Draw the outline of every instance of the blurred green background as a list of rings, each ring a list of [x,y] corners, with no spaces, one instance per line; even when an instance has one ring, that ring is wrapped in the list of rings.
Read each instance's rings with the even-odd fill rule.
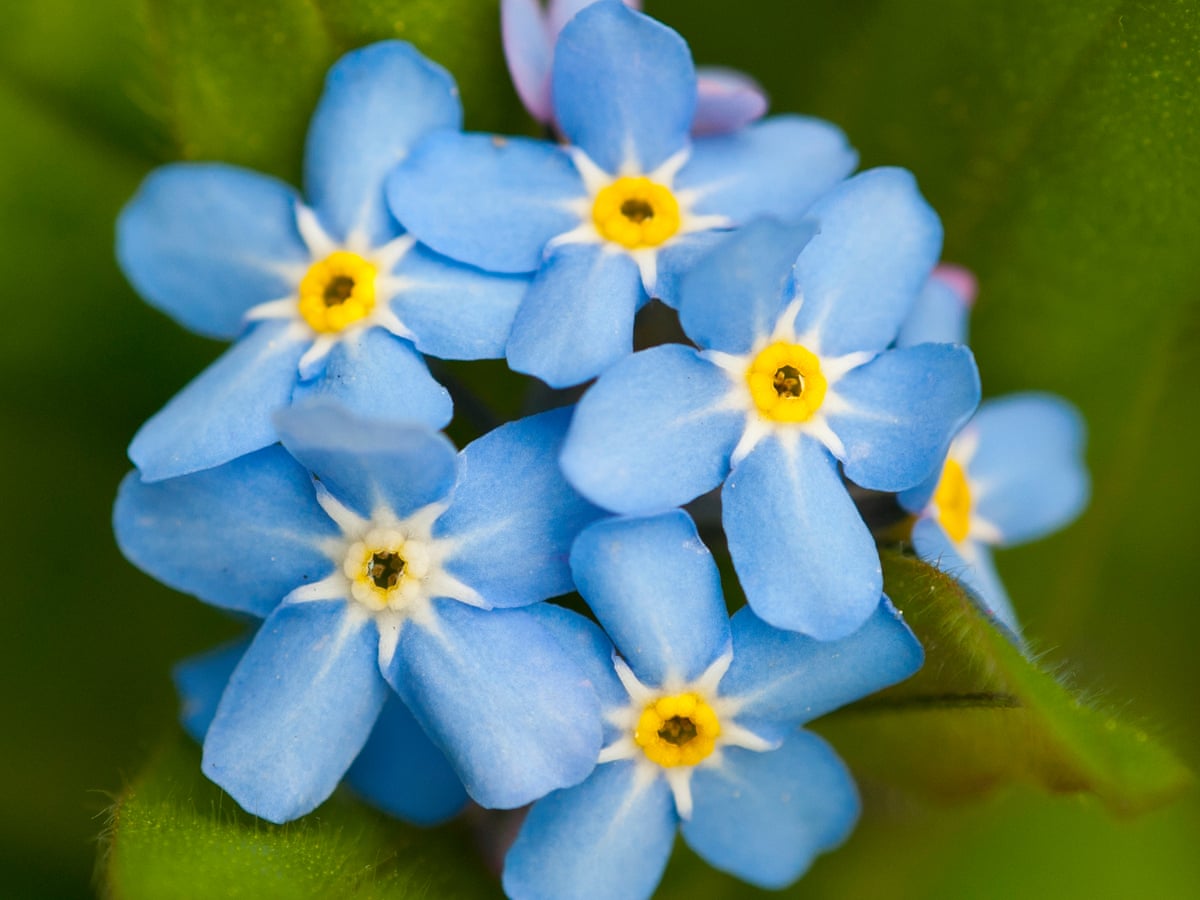
[[[911,168],[947,225],[946,257],[974,268],[982,285],[972,333],[987,395],[1040,387],[1073,398],[1090,420],[1094,501],[1082,521],[1054,539],[1002,554],[999,563],[1034,646],[1080,688],[1172,745],[1194,769],[1200,768],[1198,592],[1195,586],[1199,369],[1193,359],[1200,333],[1200,12],[1195,2],[900,0],[657,0],[649,9],[688,37],[699,63],[722,63],[752,72],[770,90],[775,110],[814,113],[842,125],[866,164]],[[344,49],[384,36],[409,37],[459,75],[472,127],[526,130],[498,55],[494,2],[279,0],[8,0],[0,6],[0,262],[5,290],[0,331],[0,461],[3,465],[5,627],[0,635],[0,767],[7,782],[0,814],[0,896],[36,898],[90,895],[97,842],[111,798],[138,771],[173,720],[170,663],[235,632],[218,614],[153,583],[122,561],[110,536],[109,507],[135,427],[220,351],[145,307],[124,283],[112,259],[112,222],[150,167],[181,156],[228,159],[296,177],[304,128],[325,66]],[[821,861],[795,893],[807,897],[1200,897],[1200,804],[1195,793],[1133,821],[1114,820],[1093,801],[1016,786],[958,808],[875,807],[847,850]],[[679,860],[674,878],[703,897],[709,874]]]

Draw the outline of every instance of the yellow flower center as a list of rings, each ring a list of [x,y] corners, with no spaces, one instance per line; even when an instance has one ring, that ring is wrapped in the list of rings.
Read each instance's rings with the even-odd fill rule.
[[[427,569],[427,552],[398,532],[387,528],[373,529],[364,539],[351,544],[344,560],[343,570],[350,582],[351,592],[354,598],[372,610],[381,610],[387,607],[402,608],[419,587],[420,581]]]
[[[971,497],[969,485],[964,471],[961,465],[952,459],[947,459],[933,496],[933,501],[937,508],[937,516],[938,520],[951,539],[957,543],[962,541],[968,536],[970,523]]]
[[[595,197],[592,214],[596,228],[604,238],[631,250],[659,246],[673,236],[680,228],[680,212],[678,202],[668,187],[639,176],[621,178],[600,190]]]
[[[721,734],[719,720],[712,708],[695,693],[688,692],[659,698],[645,707],[634,730],[634,739],[650,760],[664,767],[691,766],[698,764],[712,753],[716,738]]]
[[[776,341],[755,356],[746,372],[746,379],[755,405],[762,416],[780,422],[800,423],[809,420],[821,406],[827,390],[827,382],[821,371],[819,359],[803,346]]]
[[[345,251],[335,251],[324,259],[312,264],[301,281],[299,288],[299,312],[314,331],[322,333],[337,332],[369,315],[375,306],[376,267],[359,255]]]

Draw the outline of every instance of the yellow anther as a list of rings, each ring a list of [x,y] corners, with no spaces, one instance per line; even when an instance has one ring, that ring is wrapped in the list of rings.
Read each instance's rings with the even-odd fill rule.
[[[349,546],[342,570],[350,582],[351,593],[355,599],[374,610],[403,605],[405,596],[422,573],[414,570],[422,568],[419,550],[399,532],[385,528],[371,530],[362,540],[356,541]],[[414,566],[414,551],[418,551]]]
[[[962,466],[953,459],[947,459],[933,496],[933,502],[936,506],[938,520],[951,539],[957,543],[963,541],[968,536],[970,528],[971,496],[969,484]]]
[[[631,250],[659,246],[673,236],[680,228],[680,212],[678,202],[669,188],[643,177],[621,177],[599,191],[595,198],[592,213],[594,224],[604,238]]]
[[[299,288],[299,312],[314,331],[325,333],[337,332],[369,315],[375,306],[377,268],[357,254],[345,251],[336,251],[325,258],[312,264],[301,281]]]
[[[659,698],[645,707],[634,729],[634,739],[651,761],[665,767],[696,765],[712,753],[716,739],[720,734],[720,724],[717,716],[709,704],[696,694],[689,692]]]
[[[782,342],[776,342],[768,346],[755,356],[746,372],[746,378],[753,401],[760,414],[766,418],[781,422],[799,423],[809,420],[821,406],[827,390],[827,382],[821,371],[819,358],[803,346]]]

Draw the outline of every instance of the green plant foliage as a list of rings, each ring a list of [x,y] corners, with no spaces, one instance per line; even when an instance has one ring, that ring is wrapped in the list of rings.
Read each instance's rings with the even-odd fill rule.
[[[191,900],[198,897],[291,900],[461,898],[494,896],[496,884],[483,868],[461,827],[424,830],[408,827],[372,811],[340,793],[308,817],[284,826],[273,826],[247,814],[200,773],[200,751],[181,734],[175,734],[112,807],[104,848],[104,880],[111,896],[123,900]]]
[[[1028,783],[1056,792],[1089,792],[1117,813],[1140,813],[1169,800],[1193,781],[1189,771],[1147,733],[1084,701],[1028,658],[982,614],[954,579],[911,557],[885,551],[886,589],[926,648],[925,667],[910,680],[824,719],[815,727],[833,742],[860,778],[880,786],[943,800],[971,798],[1003,784]]]
[[[298,178],[304,132],[329,65],[346,50],[390,37],[407,40],[455,74],[473,125],[493,128],[516,117],[515,95],[507,83],[499,35],[498,3],[475,0],[317,0],[266,0],[248,5],[240,0],[149,0],[147,20],[154,64],[162,94],[158,106],[182,158],[220,160],[270,172],[295,182]]]

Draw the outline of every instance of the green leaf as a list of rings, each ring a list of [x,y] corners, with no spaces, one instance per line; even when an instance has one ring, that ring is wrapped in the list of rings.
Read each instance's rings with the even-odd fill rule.
[[[883,555],[886,589],[927,650],[925,667],[911,680],[823,720],[815,727],[832,741],[862,780],[941,800],[967,799],[1002,785],[1025,782],[1058,793],[1089,792],[1117,813],[1136,814],[1166,802],[1192,783],[1192,775],[1175,756],[1144,732],[1076,695],[1032,661],[988,622],[953,578],[913,558],[887,550]]]
[[[219,160],[266,171],[295,182],[299,174],[305,130],[329,66],[346,50],[388,37],[409,40],[432,59],[449,68],[458,81],[471,126],[496,129],[519,119],[519,110],[505,70],[499,34],[498,2],[473,0],[264,0],[248,5],[242,0],[148,0],[148,21],[160,92],[157,102],[182,158]]]
[[[275,826],[242,812],[231,799],[201,774],[199,749],[179,733],[162,748],[139,777],[122,793],[111,811],[105,839],[105,878],[111,895],[122,900],[190,900],[198,897],[336,900],[390,900],[394,898],[468,898],[497,896],[499,886],[484,870],[470,835],[457,826],[425,831],[398,823],[339,793],[311,815],[283,826]]]

